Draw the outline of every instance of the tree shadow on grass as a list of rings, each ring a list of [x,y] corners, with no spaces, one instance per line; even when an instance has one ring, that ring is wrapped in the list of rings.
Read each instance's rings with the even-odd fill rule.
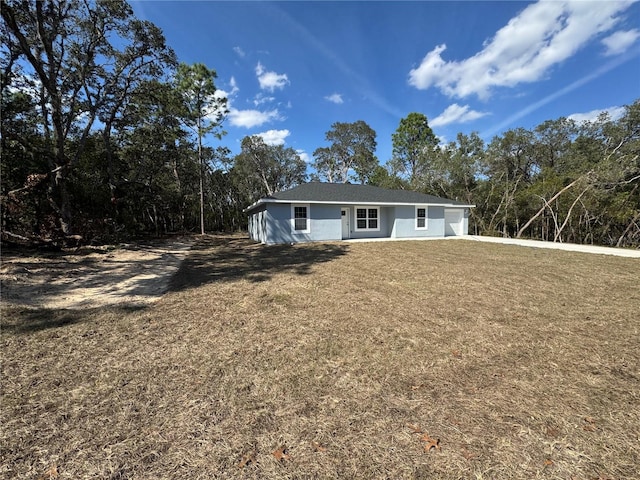
[[[347,253],[348,245],[321,243],[304,243],[292,245],[277,245],[267,246],[258,244],[247,238],[240,238],[236,236],[218,236],[207,238],[192,247],[188,257],[183,261],[178,271],[173,277],[169,287],[169,291],[179,291],[215,282],[226,282],[244,279],[254,282],[262,282],[271,279],[276,273],[291,272],[300,275],[310,274],[314,265],[331,261]]]
[[[3,309],[1,327],[5,332],[22,333],[36,332],[48,329],[58,328],[80,323],[85,322],[91,318],[93,314],[103,314],[106,307],[83,309],[63,309],[41,308],[32,308],[26,309],[18,307],[8,307]],[[145,309],[147,306],[139,305],[123,305],[115,307],[113,306],[107,308],[114,310],[123,315]]]

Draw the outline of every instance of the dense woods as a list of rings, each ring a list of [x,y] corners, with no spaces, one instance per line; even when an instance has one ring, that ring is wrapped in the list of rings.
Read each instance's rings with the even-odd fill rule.
[[[311,177],[304,162],[292,148],[266,144],[260,136],[245,137],[240,154],[232,156],[224,144],[225,102],[215,85],[216,72],[201,64],[181,65],[156,25],[136,19],[129,5],[121,1],[56,0],[47,2],[3,0],[1,35],[1,172],[2,238],[4,242],[63,244],[116,241],[141,236],[181,232],[239,230],[247,225],[242,209],[262,196],[314,178],[329,181],[348,181],[417,190],[478,205],[471,212],[470,233],[619,246],[640,246],[640,100],[630,104],[620,119],[601,118],[579,124],[567,118],[549,120],[532,129],[510,129],[486,143],[476,134],[459,134],[456,140],[445,145],[439,143],[423,113],[409,113],[392,136],[394,154],[381,165],[375,156],[376,132],[363,121],[333,124],[326,134],[327,145],[316,148]]]

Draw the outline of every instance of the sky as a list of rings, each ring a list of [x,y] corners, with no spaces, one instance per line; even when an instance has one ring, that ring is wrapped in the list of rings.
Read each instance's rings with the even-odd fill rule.
[[[222,128],[228,133],[221,141],[209,139],[209,146],[225,145],[236,155],[244,136],[261,135],[267,143],[292,147],[309,163],[316,148],[330,146],[324,137],[335,122],[365,121],[377,134],[377,158],[383,165],[392,157],[392,137],[402,118],[415,111],[426,115],[432,129],[443,143],[455,140],[457,134],[476,132],[487,142],[507,130],[520,127],[531,129],[546,120],[568,117],[581,121],[592,119],[605,110],[616,120],[626,106],[640,98],[640,2],[608,0],[548,1],[529,2],[507,1],[461,1],[251,2],[133,0],[131,4],[137,17],[157,24],[182,63],[202,63],[217,72],[216,86],[227,99],[229,111]]]

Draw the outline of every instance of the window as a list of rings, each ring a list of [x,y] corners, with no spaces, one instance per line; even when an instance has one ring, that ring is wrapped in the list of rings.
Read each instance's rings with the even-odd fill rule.
[[[310,233],[309,205],[292,205],[292,233],[296,234],[301,233]]]
[[[370,231],[380,231],[379,216],[379,207],[370,207],[366,208],[362,207],[356,207],[356,230],[359,231],[369,230]]]
[[[295,219],[294,230],[306,230],[307,226],[307,211],[306,207],[295,207],[295,213],[294,217]]]
[[[422,230],[427,229],[427,206],[416,206],[416,222],[415,226],[416,230]]]

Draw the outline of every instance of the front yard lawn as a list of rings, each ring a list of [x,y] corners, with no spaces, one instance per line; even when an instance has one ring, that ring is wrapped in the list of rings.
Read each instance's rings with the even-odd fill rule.
[[[210,236],[196,245],[171,282],[171,291],[153,306],[62,310],[30,309],[3,305],[2,319],[1,475],[7,478],[174,478],[405,478],[482,479],[499,478],[618,479],[639,477],[640,457],[640,261],[632,259],[463,241],[304,244],[266,247],[235,236]]]

